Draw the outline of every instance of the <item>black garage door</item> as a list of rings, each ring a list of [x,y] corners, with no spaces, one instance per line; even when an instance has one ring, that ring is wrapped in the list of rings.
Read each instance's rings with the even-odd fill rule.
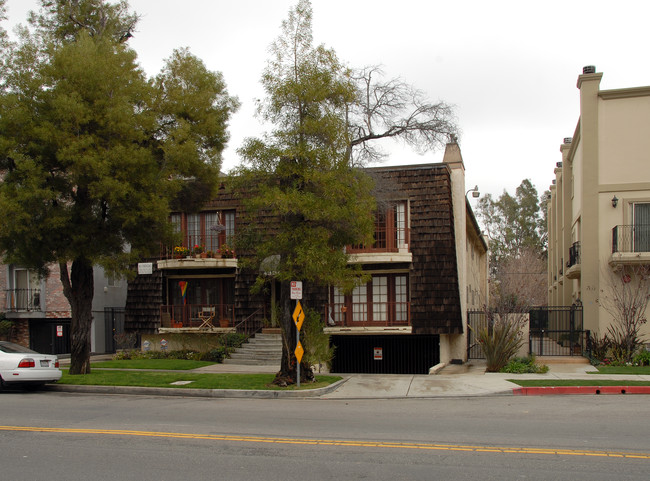
[[[330,343],[335,346],[335,350],[331,373],[366,373],[389,374],[428,374],[431,367],[439,363],[439,335],[414,335],[394,336],[373,335],[369,336],[332,336]]]
[[[50,320],[35,319],[30,321],[29,330],[30,328],[30,348],[40,353],[53,354],[66,354],[70,353],[70,319]]]

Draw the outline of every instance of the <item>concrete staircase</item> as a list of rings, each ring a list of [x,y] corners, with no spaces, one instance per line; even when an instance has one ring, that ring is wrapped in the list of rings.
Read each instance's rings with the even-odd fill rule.
[[[282,338],[281,334],[269,333],[257,333],[239,348],[235,352],[231,353],[229,358],[223,360],[223,364],[250,365],[271,365],[280,366],[282,354]]]

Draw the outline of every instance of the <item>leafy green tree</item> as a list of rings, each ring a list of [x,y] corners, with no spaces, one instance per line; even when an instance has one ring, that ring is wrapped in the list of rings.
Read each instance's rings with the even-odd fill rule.
[[[91,310],[93,294],[93,265],[99,265],[114,273],[125,273],[132,262],[153,252],[159,240],[171,235],[168,219],[170,202],[191,184],[199,184],[209,192],[215,187],[221,162],[220,154],[227,140],[226,123],[238,102],[228,95],[221,74],[208,71],[202,62],[185,50],[175,51],[157,78],[148,80],[136,63],[137,55],[127,44],[138,16],[129,13],[126,1],[113,6],[103,0],[41,0],[41,11],[30,16],[31,31],[23,29],[19,43],[5,49],[7,76],[0,98],[0,167],[5,175],[0,187],[0,248],[8,261],[47,273],[49,265],[59,263],[64,293],[71,306],[71,374],[89,373]]]
[[[304,308],[321,309],[309,295],[314,286],[336,286],[348,291],[360,282],[361,269],[349,265],[344,246],[372,242],[374,202],[372,181],[361,170],[353,167],[382,156],[371,144],[380,139],[395,138],[425,150],[440,146],[456,131],[451,108],[442,103],[432,103],[399,80],[383,81],[375,68],[354,72],[341,63],[333,50],[312,44],[312,10],[309,0],[300,0],[282,24],[281,34],[271,47],[272,56],[261,78],[267,97],[260,105],[259,113],[264,120],[274,125],[276,129],[261,139],[248,139],[240,151],[244,160],[236,179],[252,194],[247,204],[250,228],[239,242],[254,254],[250,262],[256,266],[272,264],[275,278],[281,282],[281,325],[284,338],[281,368],[276,377],[277,383],[292,383],[296,378],[295,336],[288,282],[298,280],[305,282]],[[307,379],[313,374],[304,358],[300,373]]]
[[[272,46],[273,57],[263,75],[262,82],[268,97],[259,110],[262,117],[278,127],[264,139],[248,139],[240,151],[245,162],[238,172],[238,181],[255,190],[246,207],[252,215],[249,242],[254,244],[255,263],[270,258],[279,259],[273,269],[281,285],[280,301],[282,312],[280,323],[284,336],[282,363],[276,382],[293,383],[296,377],[296,340],[289,286],[290,281],[299,280],[305,282],[305,291],[315,285],[353,286],[359,274],[358,270],[348,268],[344,246],[371,240],[375,201],[370,194],[372,183],[362,172],[349,166],[347,154],[348,146],[345,111],[356,95],[355,87],[334,52],[321,46],[313,47],[311,28],[311,5],[301,0],[282,24],[282,34]],[[267,211],[275,224],[260,230],[260,219]],[[305,381],[314,376],[309,365],[304,358],[301,372]],[[310,300],[306,298],[303,302],[306,308]]]
[[[524,179],[517,188],[514,197],[505,191],[496,201],[489,193],[479,199],[477,210],[477,215],[484,227],[489,239],[490,257],[491,268],[494,273],[506,258],[519,256],[524,251],[535,251],[539,257],[544,256],[546,251],[546,225],[537,192],[529,179]]]

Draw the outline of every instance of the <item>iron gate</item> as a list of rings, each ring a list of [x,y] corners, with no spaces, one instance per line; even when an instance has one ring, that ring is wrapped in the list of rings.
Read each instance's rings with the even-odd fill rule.
[[[467,315],[468,323],[467,343],[468,359],[485,359],[482,348],[478,343],[477,334],[479,329],[486,328],[488,324],[486,313],[483,311],[468,311]]]
[[[538,356],[582,356],[586,346],[585,334],[583,328],[583,313],[582,306],[573,305],[569,307],[539,307],[530,311],[529,351]]]
[[[583,313],[582,306],[574,305],[569,307],[537,307],[529,311],[529,336],[528,340],[529,352],[538,356],[582,356],[587,346],[587,337],[583,328]],[[476,335],[479,329],[488,327],[488,320],[485,311],[468,311],[467,315],[468,323],[467,345],[468,359],[485,359],[481,347],[478,343]]]
[[[123,347],[122,342],[118,342],[124,333],[125,309],[123,308],[104,308],[104,315],[105,337],[105,353],[115,353],[118,347]]]

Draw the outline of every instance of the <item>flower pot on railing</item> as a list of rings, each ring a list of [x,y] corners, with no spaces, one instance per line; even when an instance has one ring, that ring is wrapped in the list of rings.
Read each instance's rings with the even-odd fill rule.
[[[229,327],[229,320],[227,319],[220,319],[219,322],[219,324],[221,328],[225,328]]]

